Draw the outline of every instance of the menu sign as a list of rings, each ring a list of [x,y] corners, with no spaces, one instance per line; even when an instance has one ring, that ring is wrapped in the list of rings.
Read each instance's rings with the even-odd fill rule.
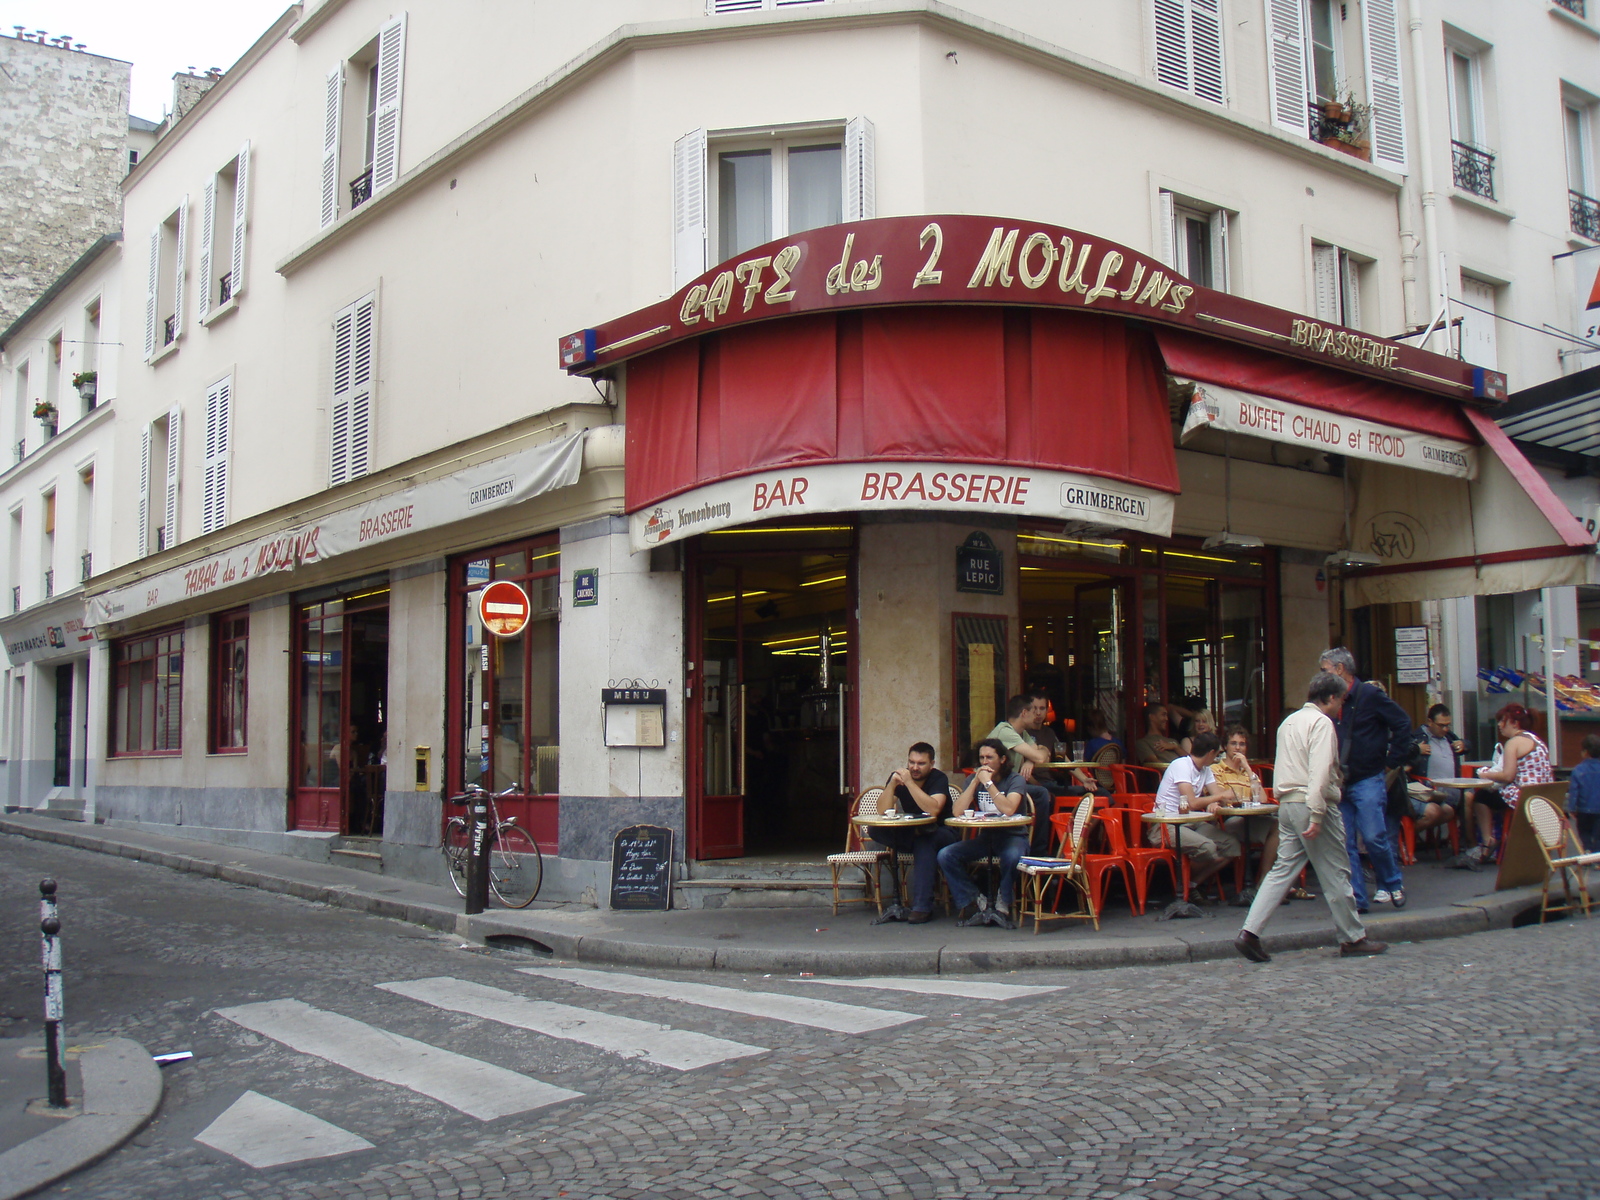
[[[650,825],[637,825],[622,829],[614,836],[610,893],[610,904],[613,909],[667,911],[670,907],[673,832],[669,828]]]

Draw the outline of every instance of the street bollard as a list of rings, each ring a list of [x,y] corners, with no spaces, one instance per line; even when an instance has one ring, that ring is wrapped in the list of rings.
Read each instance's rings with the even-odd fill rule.
[[[51,1107],[64,1108],[68,1103],[61,1025],[64,1014],[60,928],[56,898],[57,883],[47,877],[39,884],[41,925],[43,937],[42,955],[45,978],[45,1014],[48,1102]]]
[[[482,914],[487,906],[489,874],[488,851],[488,807],[485,798],[480,794],[474,794],[471,806],[471,833],[470,850],[467,863],[465,913],[469,915]]]

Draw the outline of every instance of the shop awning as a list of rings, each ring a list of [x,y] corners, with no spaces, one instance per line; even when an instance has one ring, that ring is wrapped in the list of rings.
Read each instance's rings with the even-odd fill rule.
[[[4,642],[7,656],[13,668],[29,662],[46,661],[86,653],[96,640],[94,630],[86,624],[84,598],[77,594],[46,605],[38,606],[0,621],[0,637]]]

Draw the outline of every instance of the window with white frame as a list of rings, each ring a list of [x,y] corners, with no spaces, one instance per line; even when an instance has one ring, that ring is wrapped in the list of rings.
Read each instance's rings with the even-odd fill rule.
[[[1227,210],[1183,197],[1164,190],[1159,193],[1160,212],[1157,218],[1162,232],[1161,259],[1179,273],[1198,285],[1222,291],[1228,290],[1230,277],[1230,240],[1232,216]]]
[[[1460,359],[1477,366],[1498,370],[1496,326],[1498,287],[1492,282],[1463,274],[1460,281],[1461,287],[1460,302],[1454,306],[1459,319],[1457,343]]]
[[[1313,242],[1312,251],[1314,315],[1318,320],[1357,329],[1362,329],[1362,295],[1365,278],[1371,262],[1331,244]]]
[[[1490,200],[1495,198],[1493,168],[1495,157],[1487,148],[1483,86],[1484,53],[1480,50],[1457,45],[1447,46],[1447,77],[1452,154],[1452,180],[1455,187]]]
[[[85,416],[110,397],[100,376],[100,347],[102,324],[102,299],[98,296],[84,308],[83,340],[80,369],[75,378],[75,385]]]
[[[703,128],[685,135],[674,146],[674,288],[680,288],[707,269],[709,253],[721,262],[766,242],[809,229],[875,216],[875,136],[872,121],[860,116],[840,126],[782,130],[758,135],[724,134],[709,136]]]
[[[249,146],[247,141],[235,156],[206,181],[202,202],[197,289],[197,316],[202,323],[228,309],[243,291],[248,217]]]
[[[201,533],[209,533],[224,527],[228,521],[229,468],[231,456],[231,404],[233,380],[231,375],[214,383],[207,389],[201,498]]]
[[[182,422],[180,407],[174,406],[162,417],[142,428],[138,473],[139,490],[137,516],[138,555],[142,556],[167,549],[177,544],[178,536],[179,496]]]
[[[1155,41],[1155,73],[1158,81],[1214,103],[1223,104],[1226,97],[1223,56],[1221,0],[1152,0]]]
[[[183,330],[187,223],[189,200],[186,195],[179,205],[152,229],[148,238],[148,254],[145,322],[145,361],[152,361],[178,342]]]
[[[795,7],[831,3],[833,0],[706,0],[706,11],[708,15],[774,10]]]
[[[6,466],[21,462],[26,453],[26,422],[32,410],[31,381],[31,361],[25,360],[15,368],[13,382],[12,427],[13,449]]]
[[[320,223],[324,228],[392,185],[399,176],[399,156],[407,14],[402,13],[386,22],[374,38],[346,59],[339,62],[325,77]]]
[[[374,338],[375,294],[370,294],[337,312],[333,322],[333,391],[330,408],[330,485],[336,486],[367,474],[370,469],[374,418],[374,383],[375,367]]]
[[[1596,198],[1594,167],[1594,135],[1596,102],[1570,93],[1563,100],[1563,127],[1571,231],[1593,240],[1600,240],[1600,199]]]
[[[75,523],[78,560],[78,582],[87,582],[93,574],[93,556],[95,473],[93,462],[78,470],[79,485],[77,490]]]

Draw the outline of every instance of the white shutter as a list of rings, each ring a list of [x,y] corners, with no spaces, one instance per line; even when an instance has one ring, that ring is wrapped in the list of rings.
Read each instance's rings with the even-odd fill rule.
[[[174,406],[169,410],[167,422],[167,454],[163,528],[164,532],[163,547],[169,549],[177,544],[178,530],[179,474],[181,441],[181,408]]]
[[[1360,266],[1348,253],[1340,251],[1338,256],[1339,262],[1341,293],[1341,323],[1351,328],[1360,328],[1361,322],[1359,277],[1360,277]]]
[[[248,141],[242,145],[236,160],[236,168],[230,273],[231,295],[237,298],[243,290],[245,274],[245,235],[248,213],[248,184],[250,145]]]
[[[1272,122],[1278,127],[1303,137],[1310,137],[1307,44],[1303,0],[1265,0],[1268,31],[1269,71],[1269,91]]]
[[[851,120],[847,123],[845,133],[845,167],[843,216],[845,221],[867,220],[875,217],[875,128],[871,120],[863,116]]]
[[[404,65],[406,14],[402,14],[382,26],[378,38],[377,83],[374,148],[372,170],[372,194],[376,194],[393,184],[399,175],[398,160]]]
[[[1191,57],[1193,77],[1193,92],[1197,97],[1219,104],[1224,103],[1225,96],[1222,37],[1221,0],[1189,0],[1190,10]]]
[[[160,344],[158,329],[159,316],[158,309],[161,227],[159,222],[149,234],[149,259],[147,279],[146,308],[145,362],[150,362]]]
[[[373,390],[374,366],[373,325],[375,297],[370,295],[339,312],[334,319],[334,361],[330,448],[330,481],[335,486],[366,474],[370,468],[373,421]]]
[[[1163,190],[1158,193],[1159,257],[1163,263],[1175,271],[1177,267],[1174,195],[1170,192]]]
[[[1313,258],[1314,314],[1317,319],[1340,324],[1339,283],[1339,250],[1331,245],[1313,243]]]
[[[1156,77],[1161,82],[1188,92],[1191,88],[1189,44],[1188,5],[1187,0],[1153,0]]]
[[[339,63],[329,72],[325,80],[325,105],[323,151],[321,177],[321,201],[320,228],[333,224],[338,215],[339,159],[339,146],[341,131],[343,77],[343,64]]]
[[[1367,94],[1371,109],[1370,125],[1375,163],[1403,171],[1407,168],[1407,155],[1398,22],[1395,0],[1364,0],[1361,6],[1367,78]]]
[[[1458,309],[1461,319],[1459,346],[1461,358],[1471,364],[1497,370],[1498,362],[1496,328],[1497,290],[1494,285],[1464,275],[1461,279],[1461,296],[1465,303]]]
[[[330,411],[330,484],[335,487],[349,479],[349,418],[351,337],[354,315],[354,305],[340,311],[334,318],[334,333],[333,392]]]
[[[763,0],[708,0],[707,5],[708,15],[761,10],[764,6]]]
[[[200,233],[198,280],[201,289],[198,295],[197,308],[197,320],[203,323],[208,316],[211,306],[211,282],[213,255],[214,227],[216,192],[216,176],[207,178],[203,194],[202,207],[202,225]]]
[[[1220,291],[1229,291],[1229,230],[1228,213],[1224,210],[1216,210],[1209,214],[1208,222],[1212,267],[1212,278],[1208,286]]]
[[[673,290],[680,289],[706,270],[707,217],[706,212],[706,131],[702,128],[682,136],[673,147]]]
[[[202,533],[211,533],[227,524],[228,493],[228,473],[230,442],[230,413],[232,376],[213,385],[207,392],[202,491]]]
[[[152,442],[151,427],[147,424],[141,430],[141,442],[138,473],[137,544],[135,557],[142,557],[149,553],[149,526],[151,491],[151,464]]]
[[[183,310],[186,268],[186,229],[189,198],[185,195],[177,210],[175,271],[173,301],[174,342],[181,338],[184,325],[184,314]]]

